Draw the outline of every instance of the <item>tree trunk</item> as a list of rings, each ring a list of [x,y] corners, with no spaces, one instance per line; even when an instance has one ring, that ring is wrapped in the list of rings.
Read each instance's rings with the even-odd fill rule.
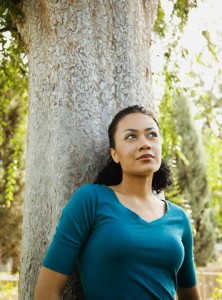
[[[111,120],[113,115],[123,107],[134,104],[153,105],[150,83],[149,48],[151,41],[151,33],[156,14],[157,0],[138,1],[124,0],[112,0],[108,1],[90,0],[73,1],[69,0],[24,0],[21,7],[24,14],[23,24],[18,24],[19,31],[29,53],[29,112],[26,172],[26,187],[24,213],[21,270],[19,296],[20,300],[33,299],[33,294],[40,265],[53,235],[57,221],[62,209],[75,189],[80,185],[87,182],[92,182],[107,156],[107,125]],[[70,289],[66,293],[64,299],[76,299],[77,291]]]

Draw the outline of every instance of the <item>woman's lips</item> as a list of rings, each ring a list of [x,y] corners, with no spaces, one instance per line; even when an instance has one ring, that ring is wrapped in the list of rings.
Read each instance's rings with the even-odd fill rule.
[[[140,156],[136,159],[139,160],[149,160],[155,157],[151,154],[144,154]]]

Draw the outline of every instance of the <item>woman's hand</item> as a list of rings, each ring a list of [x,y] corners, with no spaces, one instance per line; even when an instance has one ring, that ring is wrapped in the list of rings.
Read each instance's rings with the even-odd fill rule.
[[[38,278],[35,291],[34,300],[61,300],[62,294],[67,282],[69,278],[70,277],[60,273],[59,273],[44,267],[41,267],[41,269]]]

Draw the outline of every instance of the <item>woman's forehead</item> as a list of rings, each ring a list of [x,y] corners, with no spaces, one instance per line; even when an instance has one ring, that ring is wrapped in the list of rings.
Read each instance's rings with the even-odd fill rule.
[[[144,114],[140,113],[133,113],[126,116],[120,120],[117,127],[117,131],[127,129],[134,129],[139,130],[148,128],[152,127],[158,129],[158,127],[156,123],[151,116],[148,116]]]

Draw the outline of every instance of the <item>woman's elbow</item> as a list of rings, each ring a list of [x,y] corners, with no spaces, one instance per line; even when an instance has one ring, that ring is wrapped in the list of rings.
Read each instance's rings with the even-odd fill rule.
[[[202,300],[201,296],[200,295],[199,289],[197,285],[194,286],[190,288],[186,288],[178,287],[177,291],[177,295],[179,300]]]
[[[68,276],[54,271],[44,267],[42,267],[39,274],[35,290],[34,299],[35,300],[60,300],[65,287],[69,277]]]

